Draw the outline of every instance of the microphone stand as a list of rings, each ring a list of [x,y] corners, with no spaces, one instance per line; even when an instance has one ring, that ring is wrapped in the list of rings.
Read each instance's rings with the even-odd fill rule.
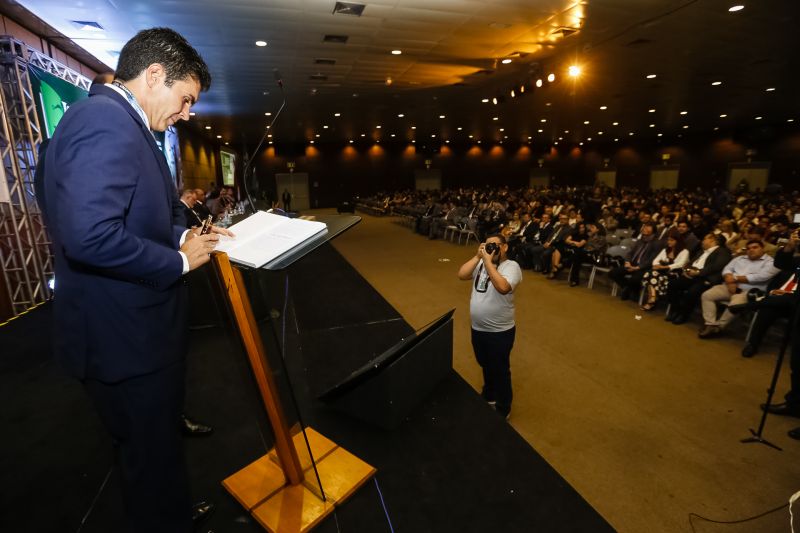
[[[792,334],[798,321],[800,305],[800,292],[795,288],[794,299],[794,306],[791,318],[786,326],[772,379],[768,390],[768,394],[766,402],[763,406],[761,420],[757,430],[750,429],[752,436],[741,440],[740,443],[759,443],[764,444],[777,450],[782,451],[780,447],[763,438],[762,434],[775,391],[777,383],[781,370],[786,351],[792,339]],[[795,276],[800,276],[800,265],[795,268]],[[795,393],[800,393],[800,391],[792,391]],[[800,277],[794,278],[800,281]]]
[[[252,213],[255,214],[256,212],[255,202],[251,196],[247,185],[248,181],[248,174],[258,153],[265,141],[275,122],[280,115],[286,104],[286,95],[283,86],[282,80],[278,77],[277,82],[281,92],[283,100],[280,107],[268,126],[266,128],[257,146],[253,152],[251,157],[245,162],[245,166],[243,172],[243,187]]]

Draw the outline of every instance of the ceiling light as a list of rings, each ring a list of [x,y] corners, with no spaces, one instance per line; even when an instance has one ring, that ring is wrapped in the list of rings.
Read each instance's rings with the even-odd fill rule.
[[[532,136],[528,136],[527,139],[530,140],[532,139]]]
[[[539,88],[543,86],[543,81],[540,77],[539,79],[537,79],[535,83],[536,87],[540,87]]]
[[[377,125],[376,128],[377,129],[381,129],[382,127],[381,125]]]
[[[488,103],[489,101],[489,99],[488,98],[484,98],[480,101],[482,101],[482,103]]]
[[[227,141],[223,144],[228,145],[229,145],[229,141],[228,143]]]
[[[400,50],[392,50],[391,53],[393,55],[401,55],[402,53],[402,51]]]
[[[602,110],[606,110],[607,108],[607,106],[600,106],[600,108],[598,109]]]
[[[471,139],[475,137],[473,135],[469,135],[470,140]]]
[[[271,116],[272,114],[271,112],[267,112],[266,111],[265,116]]]
[[[649,127],[651,128],[655,127],[655,124],[650,124]]]
[[[273,137],[272,134],[268,134],[267,136],[268,138],[272,138]]]
[[[257,40],[259,41],[255,41],[255,45],[259,47],[263,47],[267,46],[267,42],[262,40]]]
[[[504,132],[505,130],[504,128],[500,128],[499,130],[500,132]]]
[[[511,97],[514,98],[515,98],[516,94],[514,89],[511,89],[510,94]]]
[[[710,84],[713,86],[718,86],[722,84],[722,82],[720,81],[715,81]]]
[[[367,136],[363,133],[359,136],[363,137]]]
[[[350,141],[349,139],[349,143],[352,144],[355,142],[351,139]]]
[[[614,141],[617,142],[620,140],[617,138],[615,138]]]
[[[543,133],[543,129],[538,129],[539,134],[540,133]]]
[[[310,140],[309,142],[310,144],[314,144],[315,141],[314,140]]]
[[[653,79],[657,77],[657,75],[655,74],[649,74],[645,77],[648,79]]]
[[[689,127],[689,125],[683,125],[682,128],[684,129],[688,129]]]
[[[687,115],[688,113],[688,111],[682,111],[681,110],[680,115]]]
[[[547,119],[544,119],[544,118],[539,121],[542,123],[546,123],[547,121]]]
[[[591,141],[592,139],[593,138],[589,137],[588,136],[587,141]]]
[[[662,137],[663,135],[662,133],[658,133],[657,135],[658,137]]]
[[[389,136],[393,138],[396,136],[394,133]]]
[[[591,122],[587,120],[583,122],[585,125],[591,124],[589,123]]]
[[[512,59],[508,58],[506,58],[501,61],[502,64],[510,64],[512,61]]]
[[[334,117],[340,117],[341,115],[341,113],[337,113],[339,112],[335,113],[334,112]]]
[[[794,119],[790,118],[791,119],[787,119],[787,122],[792,123],[790,122],[794,122]]]
[[[555,74],[553,73],[549,73],[547,77],[547,81],[552,83],[553,82],[555,81]]]
[[[445,115],[439,115],[440,120],[441,119],[445,119],[446,118]]]
[[[549,107],[552,105],[550,102],[546,102],[545,104],[548,108]]]
[[[211,128],[211,126],[205,126],[206,131],[207,130],[210,130]]]
[[[433,134],[431,136],[432,138],[436,138],[434,137],[437,135]]]
[[[634,134],[634,132],[629,132],[629,136],[633,136]]]
[[[495,97],[493,98],[492,99],[492,103],[495,105],[499,104],[498,103],[498,99]]]
[[[500,118],[498,117],[493,117],[492,120],[494,121],[496,121]]]
[[[523,84],[524,85],[520,85],[519,90],[520,94],[524,94],[525,90],[525,85]]]
[[[766,89],[766,92],[771,92],[776,90],[776,88],[772,87]]]
[[[720,128],[716,126],[712,129],[715,131],[718,131],[719,129]]]
[[[195,116],[196,114],[195,112],[191,112],[190,111],[189,116]]]
[[[328,125],[323,125],[323,129],[328,129]]]
[[[416,126],[412,126],[411,128],[412,130],[416,130],[417,129]]]
[[[564,130],[564,133],[567,134],[569,133],[569,130]]]
[[[746,6],[742,5],[734,5],[727,10],[730,12],[737,12],[742,10]]]
[[[603,135],[603,131],[598,131],[597,135],[598,134],[599,135]]]
[[[583,146],[584,143],[583,142],[579,142],[579,145],[582,146]]]
[[[267,144],[272,145],[273,143],[273,141],[269,141],[269,143]]]
[[[457,127],[458,132],[459,131],[462,131],[463,128],[461,127]]]
[[[720,114],[719,117],[722,118],[726,118],[727,116],[727,114]]]
[[[448,138],[445,142],[449,144],[450,142],[450,141]]]
[[[576,65],[572,65],[568,67],[568,72],[569,76],[573,77],[577,77],[580,76],[581,72],[581,68]],[[548,76],[548,81],[550,81],[549,78]]]
[[[612,124],[613,126],[617,126],[620,124],[617,122],[613,122]]]
[[[657,112],[655,111],[657,110],[652,108],[647,111],[650,113],[652,113]]]
[[[315,134],[315,137],[318,138],[320,137],[320,134]]]
[[[222,135],[217,135],[216,137],[217,139],[221,139],[222,137]]]
[[[764,117],[758,116],[754,118],[756,119],[754,120],[760,120]]]

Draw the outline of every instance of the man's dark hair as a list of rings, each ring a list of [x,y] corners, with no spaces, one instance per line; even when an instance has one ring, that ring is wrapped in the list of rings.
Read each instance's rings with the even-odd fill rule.
[[[207,91],[211,83],[211,77],[208,67],[197,51],[190,45],[186,39],[176,32],[168,28],[153,28],[146,30],[142,30],[126,43],[120,53],[116,74],[116,78],[122,81],[129,81],[135,78],[151,64],[158,63],[164,66],[166,74],[165,86],[170,87],[177,80],[184,80],[191,77],[198,81],[202,91]]]
[[[710,233],[709,235],[713,238],[716,244],[716,245],[721,247],[725,245],[726,243],[726,239],[724,235],[720,234],[718,234]]]
[[[487,235],[486,240],[487,240],[491,238],[496,238],[501,242],[499,243],[504,244],[508,243],[506,237],[501,234],[493,234],[488,236]]]
[[[763,241],[756,239],[750,239],[749,241],[748,239],[746,246],[748,246],[748,247],[752,244],[756,244],[763,248],[765,246],[764,245]]]
[[[746,233],[749,234],[755,234],[759,235],[763,237],[766,233],[764,228],[757,225],[753,225],[747,229]]]

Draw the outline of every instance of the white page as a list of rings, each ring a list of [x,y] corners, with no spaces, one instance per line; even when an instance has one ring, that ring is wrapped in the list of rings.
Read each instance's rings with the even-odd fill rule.
[[[258,268],[295,247],[311,237],[327,229],[324,223],[300,219],[292,219],[263,212],[259,212],[229,228],[236,234],[236,238],[222,237],[216,249],[228,253],[231,260]]]

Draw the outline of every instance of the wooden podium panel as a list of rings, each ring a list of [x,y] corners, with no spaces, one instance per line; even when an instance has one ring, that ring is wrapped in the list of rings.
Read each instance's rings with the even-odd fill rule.
[[[222,484],[253,516],[264,528],[273,533],[307,532],[333,511],[334,505],[347,499],[376,472],[375,468],[354,456],[317,432],[309,428],[292,436],[283,410],[240,272],[232,268],[226,253],[213,253],[212,263],[240,334],[275,437],[275,448],[257,460],[225,479]]]

